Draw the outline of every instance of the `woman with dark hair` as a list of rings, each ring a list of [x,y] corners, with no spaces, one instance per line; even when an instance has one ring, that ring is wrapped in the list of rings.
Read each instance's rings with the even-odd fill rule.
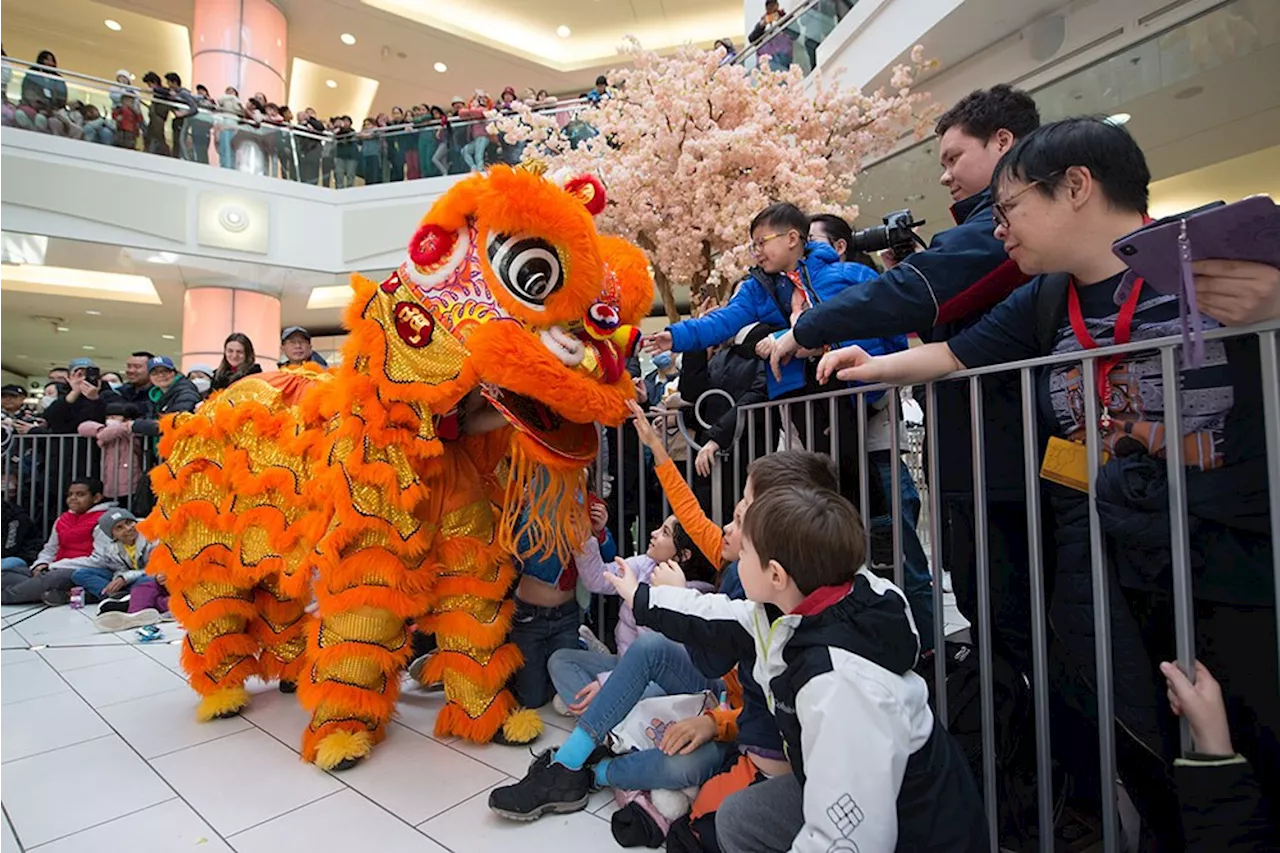
[[[80,137],[82,130],[66,118],[64,109],[67,103],[67,85],[57,70],[57,59],[51,51],[43,50],[37,55],[35,67],[29,69],[22,82],[20,105],[14,117],[15,124],[24,129],[51,133],[62,136]]]
[[[242,333],[231,333],[224,343],[224,356],[214,374],[212,386],[213,391],[225,389],[235,382],[249,375],[262,372],[261,366],[257,364],[254,346],[248,336]]]

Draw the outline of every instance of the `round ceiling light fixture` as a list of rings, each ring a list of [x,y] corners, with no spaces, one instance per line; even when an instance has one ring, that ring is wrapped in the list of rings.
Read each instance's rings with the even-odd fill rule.
[[[1106,121],[1116,126],[1122,126],[1128,123],[1131,119],[1130,113],[1120,112],[1107,117]]]
[[[175,340],[175,336],[171,334],[164,334],[160,337],[165,340]]]
[[[331,89],[336,89],[338,85],[337,81],[332,79],[328,79],[324,82],[326,86]]]
[[[56,331],[63,333],[71,331],[69,327],[61,326],[56,326]]]
[[[560,25],[556,30],[557,35],[561,38],[567,38],[571,36],[572,32],[568,26],[564,25]]]
[[[220,210],[218,217],[219,223],[227,230],[234,233],[238,233],[243,231],[249,226],[249,215],[239,207],[229,205]]]
[[[86,310],[85,314],[92,316],[101,316],[102,312],[100,311],[89,309],[91,310]]]
[[[110,31],[118,32],[122,30],[122,25],[118,22],[112,19],[104,19],[104,24]]]
[[[96,349],[96,347],[92,345],[83,345],[82,348],[83,349],[87,351],[92,351]]]
[[[342,33],[340,36],[340,41],[344,44],[350,46],[355,44],[356,40],[355,36],[349,33]]]
[[[448,66],[443,62],[436,62],[433,66],[434,70],[439,73],[444,73],[448,71]]]

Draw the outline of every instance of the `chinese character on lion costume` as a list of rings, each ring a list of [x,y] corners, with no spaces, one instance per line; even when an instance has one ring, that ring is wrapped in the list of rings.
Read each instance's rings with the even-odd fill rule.
[[[249,703],[246,678],[277,679],[312,715],[302,740],[302,757],[326,769],[348,767],[370,753],[394,712],[400,674],[412,652],[407,621],[435,634],[438,647],[421,679],[442,682],[447,702],[437,718],[436,732],[486,743],[500,730],[508,741],[527,742],[542,730],[535,710],[521,709],[505,686],[523,659],[508,640],[517,545],[566,557],[589,536],[586,471],[597,450],[596,422],[620,424],[635,390],[625,367],[653,295],[645,255],[624,240],[596,234],[592,218],[606,203],[599,181],[585,175],[558,186],[532,169],[497,167],[457,183],[433,205],[413,237],[405,262],[380,285],[356,275],[341,366],[326,372],[304,369],[244,378],[199,409],[166,422],[160,449],[163,463],[151,474],[158,507],[144,523],[146,535],[161,542],[149,570],[166,576],[173,614],[187,631],[181,658],[205,720],[236,714]]]

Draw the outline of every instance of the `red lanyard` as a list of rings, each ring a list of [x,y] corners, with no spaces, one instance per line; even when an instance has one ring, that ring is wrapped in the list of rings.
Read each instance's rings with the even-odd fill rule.
[[[1109,377],[1112,370],[1127,357],[1122,354],[1117,354],[1098,360],[1097,390],[1102,410],[1099,423],[1104,431],[1109,429],[1111,425],[1109,406],[1111,387]],[[1130,343],[1133,321],[1143,283],[1143,278],[1137,278],[1133,283],[1132,290],[1120,309],[1115,326],[1115,344],[1120,345]],[[1099,347],[1086,327],[1074,278],[1071,278],[1068,290],[1068,312],[1073,332],[1077,340],[1084,349],[1093,349]]]

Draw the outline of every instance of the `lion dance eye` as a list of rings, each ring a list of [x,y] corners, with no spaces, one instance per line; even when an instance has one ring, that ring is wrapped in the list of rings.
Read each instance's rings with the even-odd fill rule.
[[[544,304],[564,283],[563,273],[559,254],[553,245],[540,237],[494,234],[488,238],[487,252],[491,266],[502,284],[511,294],[531,308],[541,310]]]

